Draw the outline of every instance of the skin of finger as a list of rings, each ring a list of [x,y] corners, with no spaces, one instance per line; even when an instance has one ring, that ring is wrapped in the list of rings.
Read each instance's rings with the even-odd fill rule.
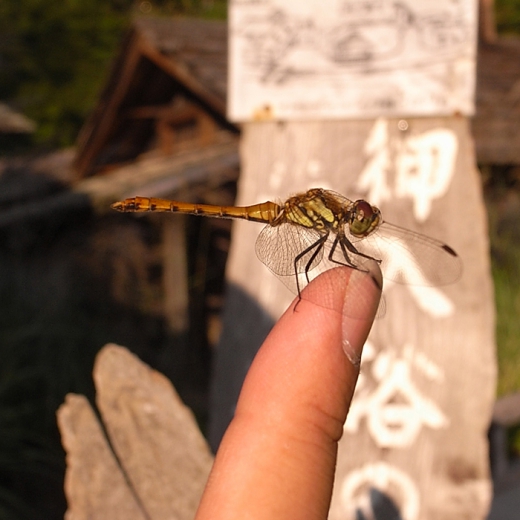
[[[348,359],[342,349],[342,336],[345,332],[345,318],[339,313],[302,300],[295,307],[296,301],[281,318],[260,349],[245,380],[234,417],[220,445],[196,518],[197,520],[238,518],[275,520],[288,518],[309,519],[327,519],[331,497],[338,443],[343,431],[343,426],[357,380],[358,370]],[[374,301],[372,316],[367,313],[366,319],[347,320],[349,339],[360,350],[368,334],[375,314],[380,293],[367,277],[367,289]],[[342,279],[344,286],[336,282],[334,291],[341,300],[344,296],[351,270],[344,268]],[[321,283],[318,277],[312,284]]]

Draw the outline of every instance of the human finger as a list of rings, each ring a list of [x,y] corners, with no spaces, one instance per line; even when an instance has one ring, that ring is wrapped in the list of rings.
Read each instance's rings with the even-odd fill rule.
[[[337,300],[332,307],[343,306],[346,312],[336,312],[303,299],[295,301],[273,329],[256,356],[242,388],[235,415],[221,443],[197,516],[196,520],[241,518],[278,520],[288,518],[309,519],[327,519],[331,496],[338,444],[357,378],[361,351],[377,311],[381,290],[381,282],[362,272],[343,267],[328,271],[311,283],[307,289],[332,291],[331,297]],[[349,310],[360,301],[361,293],[364,307],[360,317],[352,318]]]

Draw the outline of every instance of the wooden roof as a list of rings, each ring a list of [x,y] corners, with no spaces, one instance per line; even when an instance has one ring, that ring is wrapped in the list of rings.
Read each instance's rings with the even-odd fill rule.
[[[480,43],[478,54],[477,89],[476,97],[477,112],[472,124],[475,141],[478,162],[482,164],[520,164],[520,38],[502,38],[491,44]]]
[[[184,197],[188,192],[191,199],[202,193],[215,189],[228,182],[237,180],[240,166],[237,142],[229,142],[207,146],[202,149],[171,156],[158,156],[142,161],[137,161],[117,169],[106,175],[95,175],[76,183],[73,191],[86,195],[97,213],[101,214],[110,211],[110,204],[117,200],[136,195],[167,198],[182,191]]]
[[[36,128],[36,124],[31,120],[22,114],[16,111],[3,102],[0,102],[0,133],[26,134],[33,133]]]
[[[171,106],[175,99],[181,98],[198,107],[213,118],[223,128],[234,128],[225,120],[227,52],[227,28],[225,22],[182,19],[145,18],[136,20],[127,35],[112,68],[109,79],[96,109],[83,128],[78,139],[78,152],[75,162],[75,168],[79,177],[89,176],[110,165],[118,166],[132,161],[141,153],[146,151],[155,134],[154,117],[158,111]]]
[[[149,147],[156,134],[154,115],[159,110],[172,105],[172,100],[179,96],[187,99],[213,118],[221,128],[237,129],[225,119],[227,80],[227,22],[188,19],[144,18],[136,20],[123,43],[102,96],[95,111],[84,127],[79,138],[75,168],[79,177],[89,176],[112,165],[116,167],[132,162]],[[473,124],[478,162],[482,164],[520,164],[520,39],[502,39],[493,44],[481,44],[479,48],[477,82],[477,112]]]
[[[146,18],[136,20],[135,27],[146,40],[151,47],[150,57],[184,83],[185,86],[198,95],[221,114],[225,114],[227,83],[227,23],[219,21],[208,21],[192,19],[173,19]],[[157,50],[161,53],[161,58],[156,55]]]

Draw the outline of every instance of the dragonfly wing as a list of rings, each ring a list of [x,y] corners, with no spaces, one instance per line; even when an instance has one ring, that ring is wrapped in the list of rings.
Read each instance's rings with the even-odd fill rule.
[[[440,286],[452,283],[460,277],[462,270],[462,263],[460,257],[445,243],[418,233],[384,222],[379,226],[375,232],[367,237],[361,238],[351,237],[353,245],[362,253],[369,255],[381,261],[381,268],[385,278],[399,283],[422,286]]]
[[[261,232],[256,243],[256,251],[259,258],[292,293],[318,305],[347,315],[356,319],[366,319],[366,306],[372,304],[366,298],[366,282],[360,278],[348,278],[343,271],[336,268],[342,265],[358,268],[369,275],[373,268],[365,258],[362,262],[355,257],[351,263],[346,262],[338,246],[332,256],[331,252],[336,235],[331,233],[326,240],[324,235],[315,230],[286,223],[278,226],[266,226]],[[349,290],[356,304],[347,308],[344,307],[342,298],[336,298],[339,288],[348,282]],[[318,290],[307,284],[326,271],[329,271]],[[377,316],[382,317],[385,312],[384,302],[382,299]],[[295,267],[295,258],[302,255]]]
[[[323,255],[323,249],[319,250],[316,255],[312,258],[317,249],[321,235],[315,230],[298,225],[286,223],[275,226],[267,225],[261,231],[256,242],[256,252],[259,259],[275,274],[281,276],[295,276],[295,267],[298,273],[303,273],[314,268],[321,262]],[[300,254],[301,256],[295,266],[295,261]]]

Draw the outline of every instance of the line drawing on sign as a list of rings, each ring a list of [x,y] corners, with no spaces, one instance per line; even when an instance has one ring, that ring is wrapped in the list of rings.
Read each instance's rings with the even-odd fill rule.
[[[260,81],[282,83],[297,79],[329,64],[328,74],[340,74],[343,67],[362,72],[382,72],[392,66],[392,60],[404,58],[404,66],[411,68],[422,67],[426,54],[430,63],[451,57],[470,39],[471,33],[459,3],[453,3],[450,10],[443,9],[420,15],[417,5],[390,1],[367,2],[345,1],[339,8],[337,18],[327,24],[322,24],[313,17],[305,18],[273,5],[263,14],[249,17],[243,29],[239,29],[236,34],[245,40],[246,60],[257,73]],[[319,63],[292,59],[292,54],[317,52],[322,59]],[[407,40],[413,39],[415,45],[411,47]]]
[[[455,110],[471,115],[474,111],[473,100],[476,45],[476,0],[426,0],[420,3],[409,0],[334,0],[325,1],[265,0],[249,1],[235,0],[230,2],[230,91],[230,117],[239,120],[258,114],[262,106],[269,108],[264,115],[274,118],[337,115],[333,117],[355,116],[371,117],[375,114],[402,114],[449,113]]]

